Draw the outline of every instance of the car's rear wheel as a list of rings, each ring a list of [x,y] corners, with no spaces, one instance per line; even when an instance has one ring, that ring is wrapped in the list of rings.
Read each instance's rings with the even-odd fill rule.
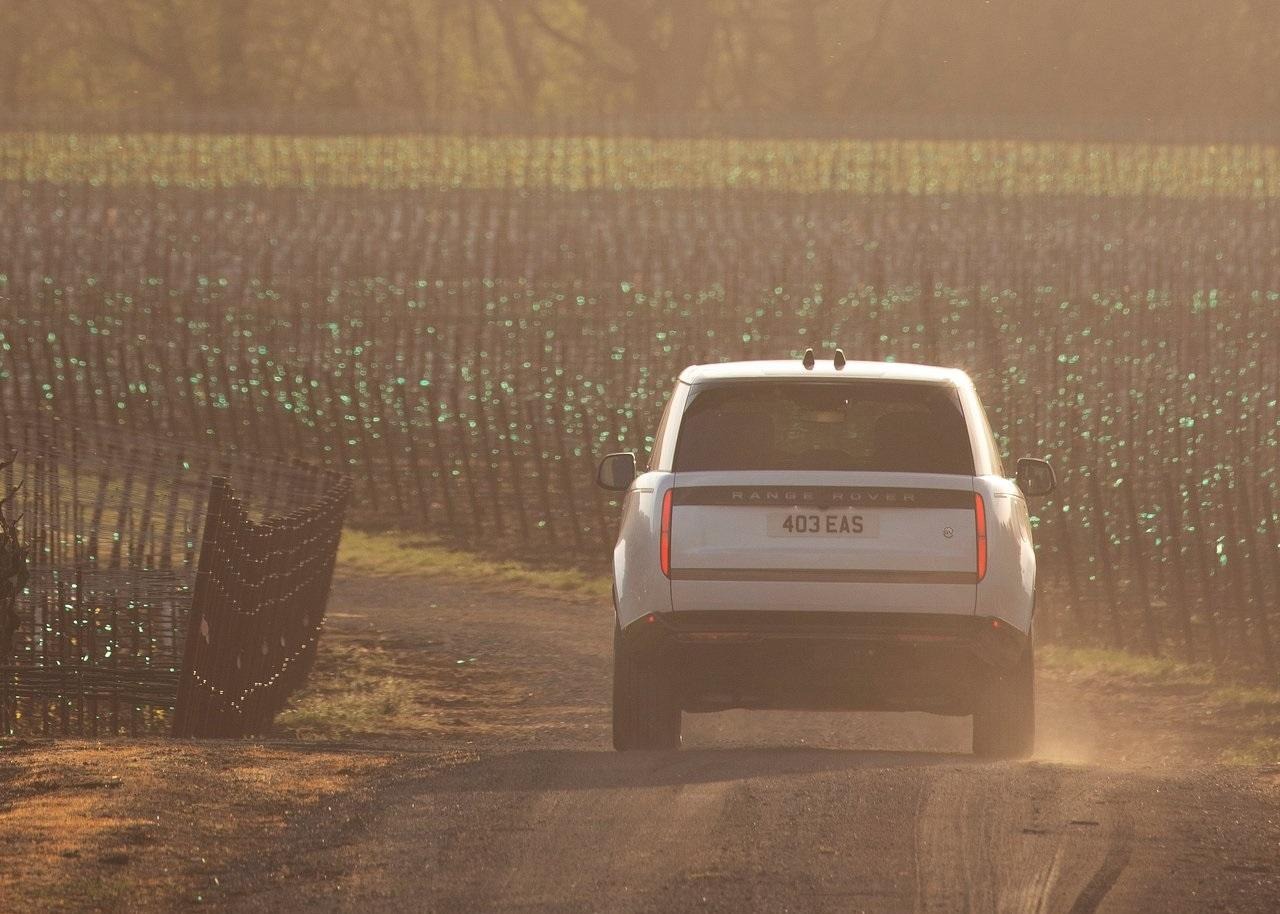
[[[623,637],[621,631],[615,626],[612,708],[613,747],[618,751],[641,750],[670,750],[679,748],[681,741],[681,711],[674,685],[661,653],[651,645],[638,645]]]
[[[991,673],[980,686],[973,717],[973,751],[976,756],[995,759],[1023,758],[1031,755],[1034,747],[1035,725],[1035,695],[1034,654],[1029,644],[1022,657],[1014,668],[1002,674]]]

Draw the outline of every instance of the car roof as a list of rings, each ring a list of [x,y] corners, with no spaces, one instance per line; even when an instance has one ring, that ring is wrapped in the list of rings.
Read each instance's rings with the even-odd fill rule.
[[[681,382],[692,384],[714,381],[745,380],[819,379],[824,380],[858,379],[971,385],[968,375],[959,369],[908,363],[877,361],[847,361],[843,368],[836,369],[832,360],[816,360],[812,368],[805,368],[800,359],[782,360],[756,360],[693,365],[684,369],[678,377]]]

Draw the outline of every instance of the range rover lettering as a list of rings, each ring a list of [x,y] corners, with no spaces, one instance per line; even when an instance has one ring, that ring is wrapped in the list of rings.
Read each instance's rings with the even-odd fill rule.
[[[973,751],[988,758],[1029,755],[1034,740],[1034,622],[1036,567],[1026,498],[1049,493],[1056,483],[1051,465],[1023,457],[1008,479],[987,418],[971,380],[960,370],[907,364],[847,361],[838,349],[833,360],[761,361],[692,366],[681,372],[659,426],[647,468],[638,473],[633,454],[610,454],[598,465],[598,484],[625,493],[614,561],[613,743],[618,750],[678,748],[683,713],[733,709],[924,711],[946,715],[973,715]]]

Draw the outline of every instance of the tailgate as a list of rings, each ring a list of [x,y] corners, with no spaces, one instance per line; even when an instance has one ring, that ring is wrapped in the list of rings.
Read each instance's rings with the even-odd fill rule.
[[[977,539],[972,478],[897,474],[882,484],[759,485],[734,483],[723,479],[728,473],[677,474],[673,499],[671,534],[671,578],[674,611],[737,610],[804,610],[890,612],[974,613],[977,577]]]

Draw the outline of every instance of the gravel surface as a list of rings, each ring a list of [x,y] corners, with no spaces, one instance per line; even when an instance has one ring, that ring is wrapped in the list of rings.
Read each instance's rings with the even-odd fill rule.
[[[1040,748],[1034,761],[983,763],[968,756],[969,721],[918,715],[746,713],[686,716],[683,752],[614,754],[607,739],[611,612],[600,605],[544,600],[413,581],[347,579],[335,591],[333,626],[340,632],[378,629],[403,650],[453,656],[506,687],[506,701],[458,708],[454,731],[444,737],[387,746],[394,759],[363,792],[295,819],[277,846],[248,865],[214,904],[238,910],[455,911],[1025,911],[1280,911],[1280,786],[1273,772],[1216,763],[1229,734],[1176,690],[1122,689],[1075,679],[1041,677]]]

